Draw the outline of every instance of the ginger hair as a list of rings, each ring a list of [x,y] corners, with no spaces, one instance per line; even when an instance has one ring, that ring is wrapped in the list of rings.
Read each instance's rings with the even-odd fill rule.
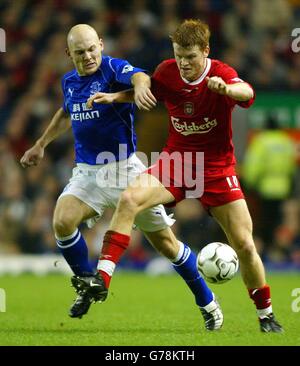
[[[196,19],[188,19],[181,23],[172,35],[169,36],[172,42],[177,44],[182,47],[187,48],[192,47],[198,45],[201,50],[203,50],[209,45],[210,31],[208,25],[204,22],[200,20]]]

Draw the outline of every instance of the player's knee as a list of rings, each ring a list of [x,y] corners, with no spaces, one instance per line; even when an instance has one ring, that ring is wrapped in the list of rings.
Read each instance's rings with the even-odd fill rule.
[[[137,198],[137,197],[134,191],[130,189],[126,189],[128,190],[123,191],[120,197],[119,204],[119,208],[118,206],[119,211],[126,211],[127,213],[131,212],[135,214],[139,211],[139,204]]]
[[[75,231],[78,225],[73,214],[67,214],[67,213],[62,216],[55,216],[53,219],[53,229],[56,235],[61,237],[70,235],[71,234]]]
[[[234,246],[238,255],[238,256],[241,260],[245,259],[246,260],[251,260],[256,254],[256,249],[253,241],[251,237],[243,237],[245,238],[240,238],[235,244]]]

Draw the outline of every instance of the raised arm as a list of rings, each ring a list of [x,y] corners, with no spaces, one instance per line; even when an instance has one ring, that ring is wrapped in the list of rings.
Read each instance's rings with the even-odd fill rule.
[[[31,166],[36,165],[40,162],[44,155],[44,150],[49,143],[58,137],[66,131],[71,127],[71,122],[69,117],[61,107],[55,114],[52,119],[49,125],[46,129],[42,135],[30,149],[26,151],[20,160],[20,162],[23,167],[27,167]]]
[[[208,88],[217,93],[222,94],[220,95],[225,95],[237,101],[247,101],[251,99],[252,98],[254,94],[252,89],[248,84],[244,82],[240,82],[233,84],[226,84],[224,80],[222,78],[214,76],[215,77],[206,77],[207,84]]]

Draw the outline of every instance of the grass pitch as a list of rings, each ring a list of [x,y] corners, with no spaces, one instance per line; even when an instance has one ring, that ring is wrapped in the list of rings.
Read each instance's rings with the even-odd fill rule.
[[[292,311],[292,302],[298,299],[292,296],[293,289],[300,288],[300,274],[268,274],[268,282],[271,286],[274,312],[285,329],[285,334],[260,334],[254,307],[242,283],[241,278],[237,277],[225,284],[210,286],[218,297],[224,313],[224,326],[219,332],[208,332],[204,329],[203,320],[191,294],[179,276],[175,275],[151,277],[141,273],[130,273],[118,272],[113,278],[109,296],[103,304],[93,304],[88,314],[80,320],[68,318],[67,312],[75,296],[68,277],[57,275],[38,277],[27,275],[16,277],[0,277],[0,287],[6,291],[6,312],[0,312],[0,345],[74,345],[123,346],[181,346],[246,345],[250,346],[289,345],[293,346],[300,345],[300,311],[299,298],[295,308],[298,312]]]

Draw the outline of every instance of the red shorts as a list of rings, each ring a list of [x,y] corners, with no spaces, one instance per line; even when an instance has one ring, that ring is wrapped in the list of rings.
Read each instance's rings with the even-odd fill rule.
[[[186,198],[193,198],[198,199],[207,211],[211,207],[220,206],[233,201],[245,198],[236,175],[234,164],[224,167],[208,168],[204,170],[195,164],[190,164],[186,162],[178,164],[171,161],[165,166],[165,157],[161,154],[156,163],[147,169],[145,173],[155,176],[175,198],[175,202],[165,205],[169,207],[175,206],[177,203]],[[181,177],[191,176],[190,184],[186,185],[186,180]],[[191,183],[198,182],[193,186]]]

